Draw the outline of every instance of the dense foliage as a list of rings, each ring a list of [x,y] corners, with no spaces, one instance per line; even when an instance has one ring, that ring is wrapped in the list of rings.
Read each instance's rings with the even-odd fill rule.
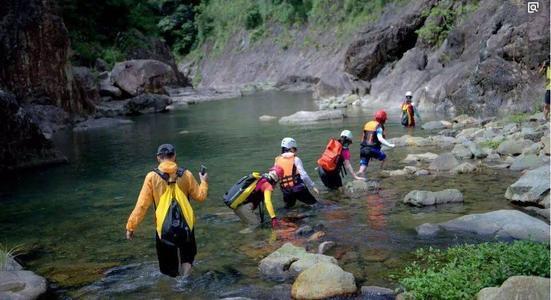
[[[549,245],[524,241],[517,241],[510,244],[506,243],[485,243],[477,245],[469,245],[457,246],[444,250],[431,248],[418,250],[416,254],[417,260],[406,268],[406,274],[400,281],[408,295],[416,299],[472,299],[482,288],[496,286],[500,286],[509,276],[522,275],[528,275],[550,277],[550,262]]]
[[[259,40],[268,34],[270,25],[280,25],[284,29],[277,38],[283,49],[294,40],[288,31],[290,29],[309,24],[313,31],[321,32],[332,29],[341,36],[348,34],[359,25],[376,19],[387,2],[402,2],[402,0],[234,0],[197,0],[193,1],[173,0],[60,0],[63,16],[70,33],[77,60],[81,63],[91,65],[98,56],[110,63],[124,58],[131,33],[138,31],[145,36],[162,37],[176,55],[185,55],[208,41],[213,44],[215,50],[223,49],[230,37],[240,30],[247,30],[253,42]]]

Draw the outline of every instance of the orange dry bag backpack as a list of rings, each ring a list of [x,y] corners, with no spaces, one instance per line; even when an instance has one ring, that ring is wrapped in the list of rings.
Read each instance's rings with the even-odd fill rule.
[[[328,143],[321,157],[317,160],[318,165],[326,171],[334,171],[338,166],[342,150],[342,144],[338,140],[331,138]]]

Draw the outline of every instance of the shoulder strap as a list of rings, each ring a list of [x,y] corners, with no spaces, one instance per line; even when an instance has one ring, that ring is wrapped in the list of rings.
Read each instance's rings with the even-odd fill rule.
[[[179,167],[176,173],[177,175],[177,177],[182,177],[184,174],[186,170],[186,168],[184,167]]]
[[[170,176],[166,173],[161,172],[158,168],[154,168],[156,169],[153,169],[153,173],[154,172],[158,175],[164,180],[168,183],[169,177]]]

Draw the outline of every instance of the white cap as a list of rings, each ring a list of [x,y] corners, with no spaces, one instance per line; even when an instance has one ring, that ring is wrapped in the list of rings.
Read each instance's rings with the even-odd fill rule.
[[[284,138],[283,138],[281,142],[281,147],[283,147],[289,149],[294,148],[298,148],[297,144],[295,140],[295,139],[288,137]]]
[[[410,96],[408,97],[412,97],[412,92],[411,91],[407,91],[405,95],[406,97]]]
[[[353,136],[350,130],[343,130],[340,135],[341,137],[345,137],[349,139],[350,140],[354,139],[353,138]]]

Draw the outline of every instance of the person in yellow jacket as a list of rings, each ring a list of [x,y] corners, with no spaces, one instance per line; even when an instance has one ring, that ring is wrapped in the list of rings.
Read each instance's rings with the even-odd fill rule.
[[[208,189],[208,174],[198,174],[202,183],[198,184],[190,171],[178,167],[176,160],[176,155],[174,147],[169,144],[164,144],[159,146],[157,153],[157,159],[159,163],[158,168],[154,171],[149,172],[146,176],[134,209],[128,219],[126,226],[126,239],[131,240],[139,224],[144,218],[147,211],[152,204],[156,209],[159,208],[160,200],[164,193],[170,188],[168,184],[175,184],[178,189],[185,195],[185,201],[190,198],[200,202],[206,200]],[[190,274],[193,261],[197,251],[193,228],[193,226],[189,226],[192,228],[188,239],[184,242],[177,245],[166,242],[160,237],[158,232],[156,232],[156,247],[160,271],[164,274],[173,277],[180,275],[187,276]],[[159,222],[162,224],[163,220],[154,219],[157,229]],[[192,220],[185,220],[193,225],[194,219],[192,216]]]

